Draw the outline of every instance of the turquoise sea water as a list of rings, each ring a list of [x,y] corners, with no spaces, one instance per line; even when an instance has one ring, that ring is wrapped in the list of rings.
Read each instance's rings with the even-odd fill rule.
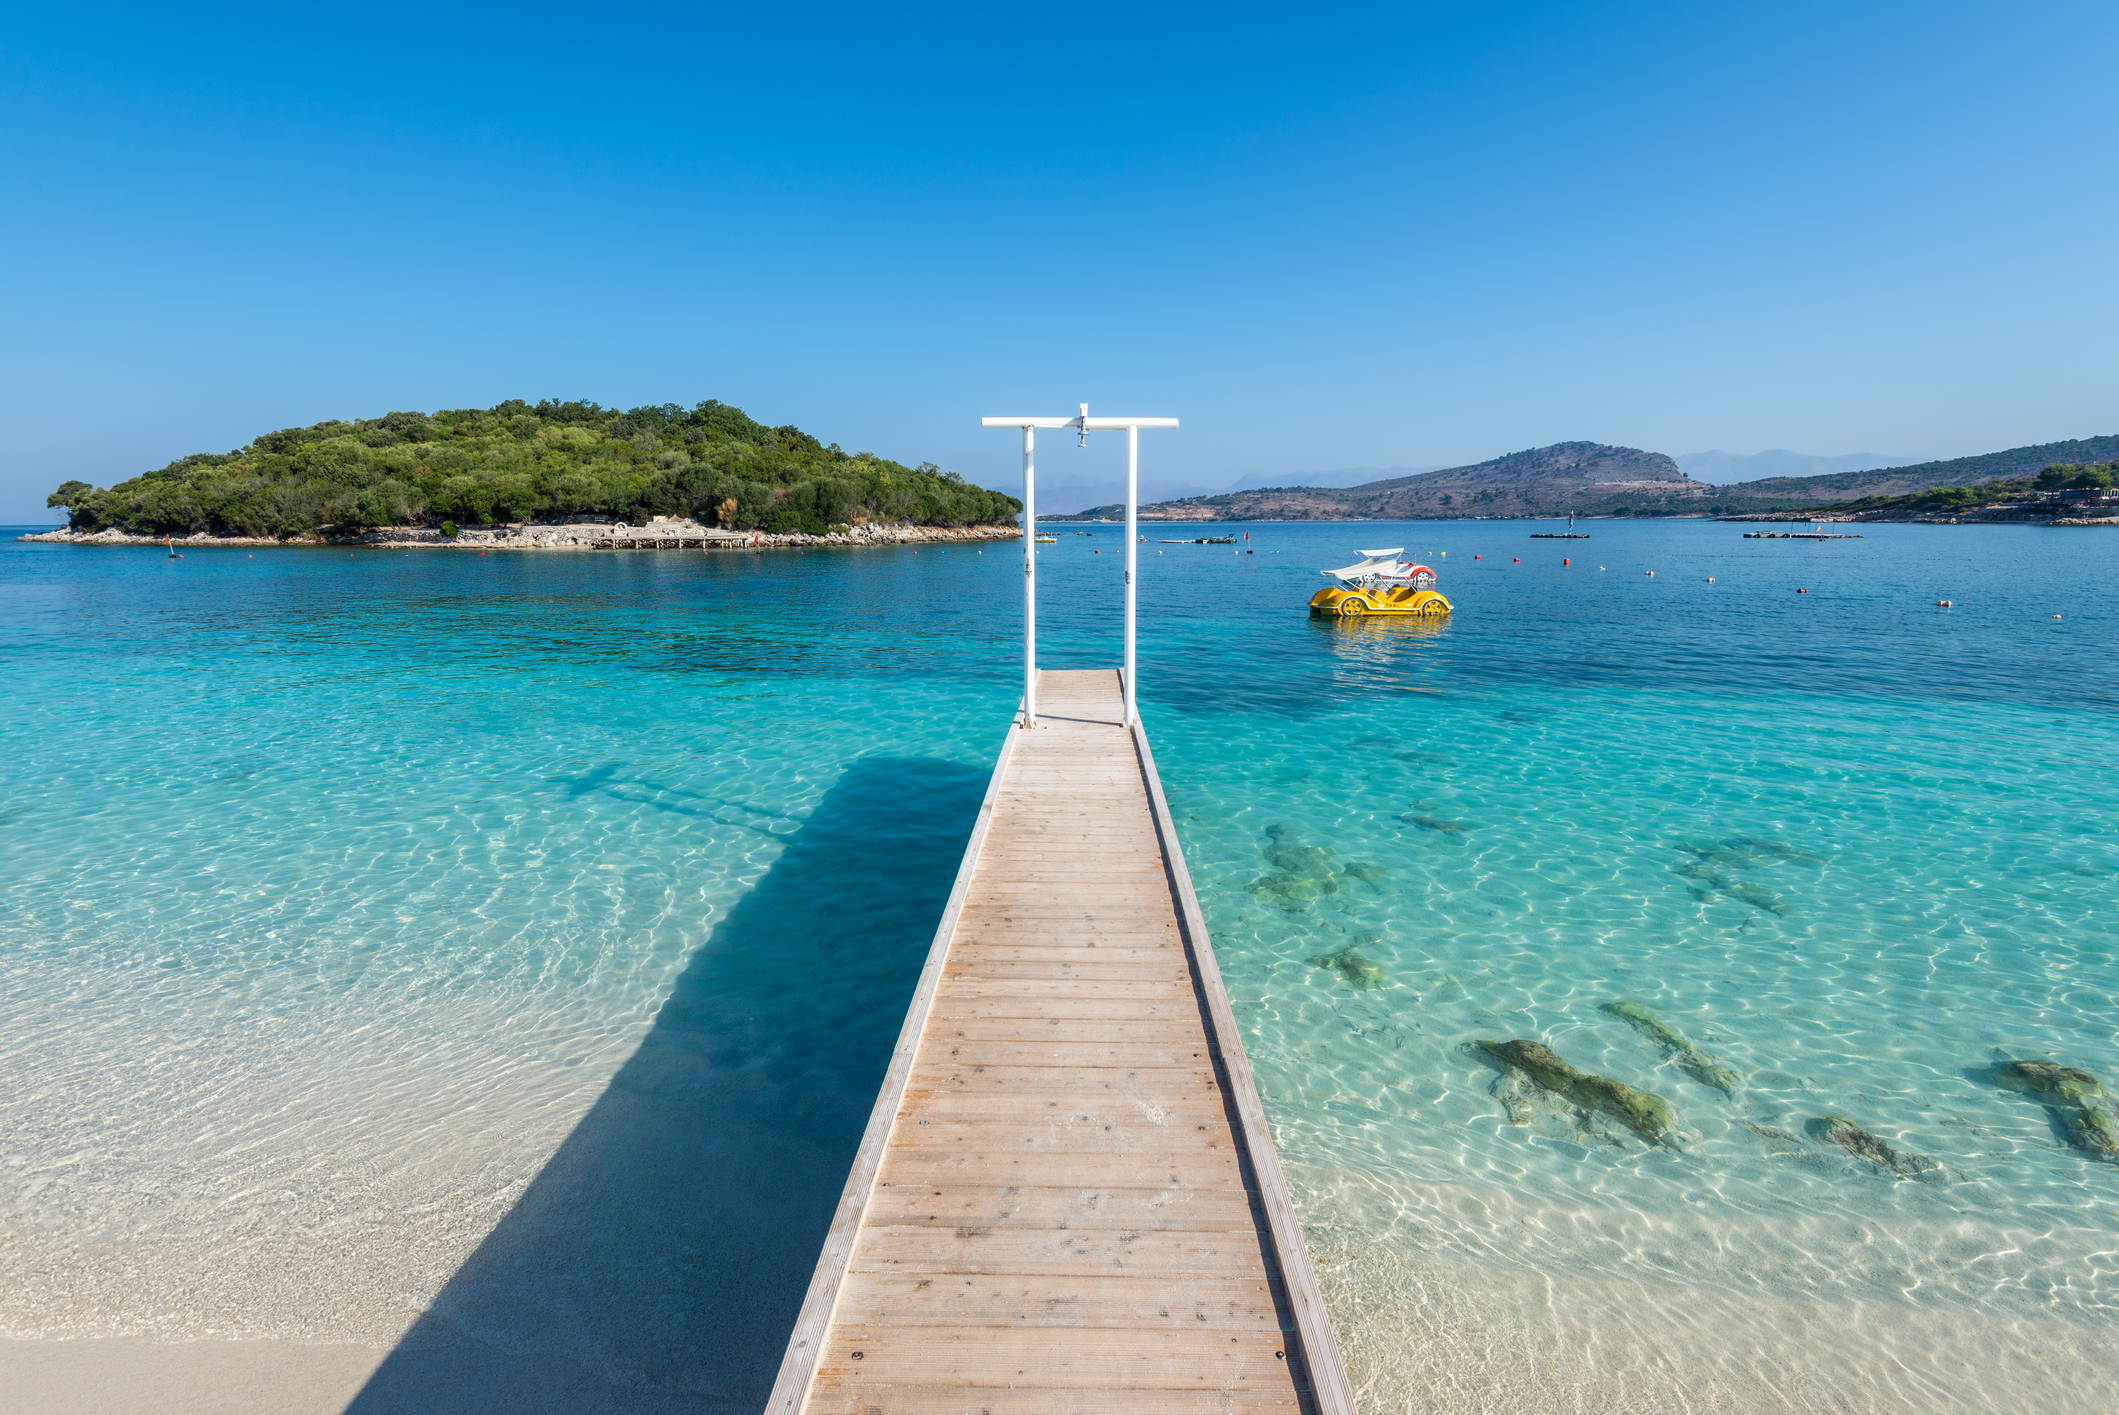
[[[2119,757],[2119,536],[2028,527],[1869,527],[1860,541],[1745,541],[1733,524],[1591,522],[1589,541],[1530,541],[1526,522],[1250,527],[1253,547],[1145,546],[1140,696],[1195,879],[1365,1409],[2093,1409],[2119,1396],[2119,1168],[2081,1155],[2042,1107],[1991,1082],[1998,1056],[2051,1057],[2119,1082]],[[393,1350],[356,1409],[419,1409],[443,1389],[634,1409],[754,1409],[763,1398],[1019,686],[1019,554],[1010,546],[727,555],[90,549],[0,546],[8,699],[0,927],[0,1059],[19,1082],[1,1096],[0,1335],[264,1336]],[[1671,1102],[1682,1143],[1663,1150],[1516,1098],[1466,1043],[1524,1037]],[[1041,655],[1049,668],[1114,662],[1121,534],[1098,526],[1041,554]],[[1299,606],[1355,549],[1399,543],[1437,567],[1458,610],[1444,625],[1312,621]],[[1604,1004],[1637,1001],[1740,1076],[1728,1094],[1702,1085]],[[1937,1167],[1900,1179],[1809,1135],[1832,1114]],[[1352,946],[1381,973],[1373,987],[1311,962]]]

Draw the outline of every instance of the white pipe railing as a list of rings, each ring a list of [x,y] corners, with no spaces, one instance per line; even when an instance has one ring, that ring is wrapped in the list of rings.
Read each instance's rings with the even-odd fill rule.
[[[1022,723],[1026,728],[1036,726],[1035,550],[1034,428],[1026,424],[1022,429],[1024,532],[1024,703]]]
[[[1138,431],[1142,428],[1177,428],[1178,418],[1090,418],[1083,403],[1076,418],[1014,417],[983,417],[980,424],[987,428],[1014,427],[1022,429],[1024,504],[1024,662],[1025,682],[1022,726],[1036,727],[1035,596],[1035,546],[1034,431],[1038,428],[1074,428],[1084,436],[1091,431],[1123,431],[1127,432],[1126,539],[1124,602],[1124,639],[1122,681],[1125,723],[1129,728],[1139,722],[1135,688],[1136,666],[1136,629],[1138,470]]]

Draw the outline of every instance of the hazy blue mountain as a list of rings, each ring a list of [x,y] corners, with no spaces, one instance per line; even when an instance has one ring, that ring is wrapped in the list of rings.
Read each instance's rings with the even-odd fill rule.
[[[1754,454],[1739,454],[1719,450],[1681,454],[1674,458],[1679,468],[1694,480],[1716,485],[1774,478],[1791,478],[1856,472],[1907,465],[1906,457],[1869,453],[1856,453],[1828,456],[1799,453],[1784,449],[1772,449]]]

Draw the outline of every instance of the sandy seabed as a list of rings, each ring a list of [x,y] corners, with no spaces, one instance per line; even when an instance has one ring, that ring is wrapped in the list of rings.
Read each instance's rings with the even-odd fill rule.
[[[1605,1415],[1926,1415],[2107,1412],[2119,1406],[2119,1331],[2075,1319],[1991,1320],[1962,1313],[1856,1303],[1782,1302],[1618,1280],[1524,1275],[1438,1263],[1319,1227],[1308,1238],[1362,1415]]]

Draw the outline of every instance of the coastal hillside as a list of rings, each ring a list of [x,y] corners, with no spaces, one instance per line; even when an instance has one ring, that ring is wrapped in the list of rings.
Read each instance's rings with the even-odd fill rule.
[[[1148,520],[1355,520],[1596,515],[1683,516],[1761,515],[1919,496],[1937,488],[1959,488],[2034,478],[2047,467],[2108,463],[2119,457],[2119,436],[2099,436],[1901,467],[1760,479],[1715,487],[1692,479],[1664,454],[1586,442],[1561,443],[1468,466],[1371,482],[1348,488],[1290,486],[1199,496],[1142,506],[1139,515]],[[1071,516],[1046,516],[1045,520],[1122,518],[1124,505],[1105,505]]]
[[[1761,516],[1757,519],[1800,519],[1819,514],[1858,521],[1956,521],[1969,520],[2040,521],[2105,520],[2113,514],[2110,495],[2117,467],[2112,464],[2055,464],[2046,465],[2037,475],[1950,486],[1934,486],[1899,496],[1872,495],[1856,499],[1825,502],[1798,512]]]
[[[1480,464],[1381,480],[1349,488],[1301,487],[1266,488],[1190,498],[1140,508],[1142,518],[1158,520],[1334,520],[1536,516],[1607,510],[1620,503],[1689,504],[1711,494],[1714,488],[1687,478],[1668,455],[1589,442],[1568,442],[1503,456]],[[1123,514],[1123,506],[1105,507],[1058,519],[1104,519]]]
[[[1012,521],[1021,503],[925,464],[913,469],[867,452],[848,454],[792,426],[769,427],[718,401],[619,410],[585,402],[509,400],[489,409],[404,412],[267,433],[226,454],[197,453],[103,490],[69,480],[46,503],[67,508],[72,530],[275,537],[452,522],[479,524],[593,516],[644,524],[653,516],[682,516],[727,529],[814,533],[869,521],[958,527]]]
[[[1965,487],[2035,476],[2048,466],[2106,463],[2119,456],[2119,436],[2101,436],[2022,447],[1988,454],[1890,468],[1802,477],[1778,477],[1731,484],[1720,488],[1721,497],[1769,501],[1795,507],[1809,507],[1873,497],[1915,496],[1936,487]]]

